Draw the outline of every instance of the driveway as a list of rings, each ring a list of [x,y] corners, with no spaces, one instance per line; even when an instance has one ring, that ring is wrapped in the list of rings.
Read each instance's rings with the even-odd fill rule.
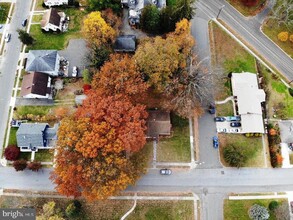
[[[72,73],[73,66],[77,66],[79,69],[78,77],[81,77],[82,72],[89,64],[89,62],[87,58],[88,52],[89,51],[86,45],[86,41],[83,39],[71,39],[68,46],[65,50],[59,51],[59,54],[69,61],[69,71],[68,73],[70,77]]]

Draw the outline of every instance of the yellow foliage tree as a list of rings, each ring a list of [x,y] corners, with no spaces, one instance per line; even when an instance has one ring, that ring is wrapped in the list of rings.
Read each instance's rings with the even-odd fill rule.
[[[283,42],[287,41],[289,36],[288,32],[280,32],[278,35],[278,39]]]
[[[105,44],[109,44],[113,42],[117,33],[116,32],[111,26],[107,24],[105,20],[102,17],[101,13],[97,11],[89,14],[83,23],[83,32],[84,36],[88,41],[90,43],[97,47],[99,47]]]

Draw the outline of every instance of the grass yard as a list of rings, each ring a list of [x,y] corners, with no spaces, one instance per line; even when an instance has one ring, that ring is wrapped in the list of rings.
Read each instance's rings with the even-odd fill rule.
[[[134,220],[138,219],[149,220],[189,220],[194,218],[193,207],[193,201],[141,201],[139,200],[135,209],[127,218],[127,220]],[[81,214],[73,219],[80,220],[93,220],[97,219],[102,220],[119,220],[133,205],[133,200],[103,200],[92,202],[87,202],[83,200],[79,200],[82,205]],[[67,206],[72,200],[68,199],[60,199],[40,198],[20,197],[0,196],[0,208],[19,208],[25,206],[33,206],[37,211],[38,216],[42,211],[42,206],[46,203],[52,201],[56,203],[55,207],[60,209],[63,214]]]
[[[136,219],[147,220],[187,220],[194,219],[193,209],[194,209],[193,205],[193,201],[143,201],[139,200],[135,209],[127,218],[127,220],[138,220]]]
[[[40,149],[42,150],[37,150],[39,151],[35,153],[35,161],[44,162],[53,162],[53,156],[54,158],[53,152],[52,150]]]
[[[39,10],[45,10],[48,8],[44,8],[42,5],[44,1],[42,0],[36,0],[36,4],[34,10],[38,11]]]
[[[42,19],[43,15],[33,15],[32,22],[35,23],[39,23]]]
[[[176,4],[176,0],[167,0],[166,3],[167,6],[174,6]]]
[[[64,10],[65,14],[70,17],[69,26],[68,31],[64,33],[46,33],[42,32],[42,30],[39,24],[32,25],[30,31],[30,33],[35,40],[35,43],[31,46],[28,47],[28,50],[48,49],[61,50],[65,48],[67,46],[70,39],[80,38],[82,37],[81,30],[81,24],[83,20],[83,18],[86,14],[86,12],[73,8],[69,8]]]
[[[11,4],[12,3],[0,3],[0,24],[2,24],[6,23],[7,18]]]
[[[52,107],[53,106],[18,106],[16,112],[15,110],[14,115],[20,116],[29,115],[27,114],[38,115],[43,116],[48,114],[50,111]]]
[[[234,115],[233,106],[233,105],[232,101],[229,101],[223,104],[217,104],[216,107],[216,115],[219,116],[230,116]]]
[[[190,162],[191,158],[190,151],[190,137],[188,120],[184,119],[182,119],[176,115],[172,115],[171,117],[172,129],[173,133],[171,137],[161,138],[157,146],[157,161],[162,162]]]
[[[230,79],[227,77],[229,72],[250,72],[255,73],[256,69],[255,60],[253,56],[251,55],[215,23],[211,22],[209,25],[210,31],[211,46],[212,62],[213,67],[221,67],[223,74],[221,78],[219,78],[217,83],[216,100],[222,100],[226,98],[231,95],[230,84]]]
[[[245,6],[242,2],[242,0],[228,0],[229,3],[237,10],[243,15],[246,16],[253,16],[260,12],[264,5],[261,4],[265,4],[266,0],[260,0],[255,6],[249,7]]]
[[[260,71],[264,77],[265,82],[266,86],[266,96],[268,109],[267,110],[269,118],[272,118],[274,114],[275,116],[276,114],[276,118],[286,119],[291,118],[293,118],[293,97],[290,95],[288,90],[286,86],[282,83],[278,77],[273,77],[272,73],[264,67],[265,66],[260,65]],[[274,108],[275,112],[273,110]]]
[[[293,43],[289,41],[289,38],[286,42],[282,42],[278,40],[277,35],[281,32],[289,32],[289,35],[292,34],[292,26],[290,32],[289,28],[282,24],[279,25],[274,19],[271,18],[267,20],[266,21],[262,26],[262,29],[265,34],[280,47],[290,56],[293,57]],[[275,7],[277,7],[281,4],[283,0],[277,0]]]
[[[283,199],[277,199],[249,200],[226,200],[228,199],[224,200],[224,219],[227,220],[246,220],[250,219],[248,215],[248,211],[251,206],[255,204],[258,204],[264,206],[268,208],[270,201],[286,202],[287,204],[287,200]],[[275,220],[276,218],[275,214],[269,210],[270,216],[269,220]]]
[[[16,137],[16,133],[18,129],[18,128],[11,127],[9,136],[9,140],[8,145],[17,145]]]
[[[262,141],[261,137],[245,137],[244,135],[238,134],[218,134],[219,139],[220,151],[220,159],[223,165],[227,167],[231,166],[225,162],[223,154],[223,149],[227,146],[231,144],[240,148],[242,148],[243,152],[247,155],[248,159],[244,165],[244,167],[263,167],[265,166],[263,149],[262,145]]]
[[[82,79],[77,79],[79,80],[73,79],[72,78],[72,82],[65,82],[64,80],[64,88],[62,90],[58,90],[56,96],[53,98],[56,100],[63,100],[74,99],[75,97],[74,91],[75,92],[77,90],[82,90],[83,88],[84,83]],[[69,80],[71,80],[70,78]]]
[[[19,158],[19,159],[23,159],[27,161],[30,161],[31,159],[31,153],[29,152],[21,152]]]

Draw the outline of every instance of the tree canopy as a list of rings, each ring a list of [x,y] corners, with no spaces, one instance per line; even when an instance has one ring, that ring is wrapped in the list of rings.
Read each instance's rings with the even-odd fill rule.
[[[106,22],[99,11],[97,11],[89,14],[86,18],[83,23],[83,31],[84,35],[88,42],[94,46],[95,47],[100,47],[105,44],[110,44],[114,41],[116,34],[115,30],[109,25]]]
[[[92,84],[93,88],[100,91],[105,95],[125,94],[133,99],[137,97],[137,95],[141,95],[146,92],[148,85],[143,81],[142,76],[137,67],[134,61],[129,55],[114,54],[110,56],[109,61],[104,64],[101,68],[99,72],[95,74]]]
[[[138,151],[146,144],[144,134],[145,128],[145,120],[147,116],[144,106],[140,105],[135,106],[125,97],[121,95],[109,96],[103,96],[95,91],[91,91],[81,107],[78,110],[74,118],[67,118],[63,119],[58,131],[58,138],[56,162],[56,166],[54,172],[51,177],[57,185],[57,191],[68,196],[85,196],[88,200],[105,198],[125,188],[130,184],[134,184],[143,168],[138,169],[136,162],[131,159],[134,152]]]

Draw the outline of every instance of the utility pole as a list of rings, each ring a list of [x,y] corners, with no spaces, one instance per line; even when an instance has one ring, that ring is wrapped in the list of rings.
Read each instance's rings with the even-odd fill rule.
[[[217,15],[216,19],[218,19],[220,14],[222,10],[225,6],[226,5],[222,5],[219,9],[218,15]]]

